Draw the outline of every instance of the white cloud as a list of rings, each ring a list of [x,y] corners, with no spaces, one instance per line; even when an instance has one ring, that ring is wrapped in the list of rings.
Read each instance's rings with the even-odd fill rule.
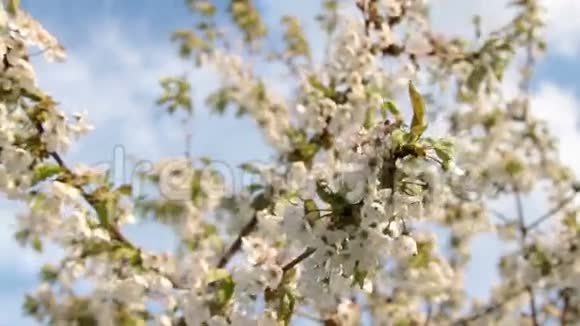
[[[140,35],[154,35],[150,37],[131,37],[136,28],[111,20],[107,20],[94,27],[73,46],[69,46],[68,60],[62,64],[49,64],[39,63],[37,70],[41,86],[51,92],[67,111],[88,111],[89,121],[95,125],[95,131],[76,143],[72,155],[76,159],[92,162],[102,162],[110,159],[114,146],[123,145],[127,152],[143,159],[155,159],[169,155],[183,155],[185,134],[178,118],[168,118],[161,108],[154,105],[155,100],[161,91],[158,82],[161,77],[190,72],[194,98],[197,105],[193,125],[193,153],[199,155],[216,154],[216,151],[228,153],[227,157],[218,157],[224,159],[246,157],[246,154],[254,156],[266,151],[266,146],[251,122],[228,116],[224,118],[210,117],[203,105],[203,96],[216,85],[217,79],[207,71],[193,71],[191,62],[186,62],[178,58],[175,45],[170,43],[167,35],[157,35],[147,30],[148,25],[139,30]],[[221,129],[223,124],[235,126],[246,146],[236,146]]]
[[[576,174],[580,174],[580,154],[578,151],[578,144],[580,144],[580,133],[578,129],[578,116],[580,112],[580,101],[571,90],[564,88],[552,83],[546,82],[540,84],[539,90],[533,95],[532,102],[532,112],[539,118],[545,120],[552,133],[559,139],[560,155],[563,162],[573,168]]]
[[[580,49],[580,18],[580,1],[574,0],[542,0],[543,4],[547,10],[547,37],[556,52],[560,54],[572,57],[577,54]]]

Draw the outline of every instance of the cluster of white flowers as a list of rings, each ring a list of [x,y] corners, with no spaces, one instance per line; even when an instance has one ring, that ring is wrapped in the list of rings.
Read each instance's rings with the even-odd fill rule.
[[[81,166],[69,167],[61,157],[73,140],[92,129],[81,114],[69,119],[49,96],[37,88],[33,69],[28,60],[28,46],[36,46],[50,58],[64,59],[63,47],[16,3],[9,0],[0,15],[0,192],[29,204],[27,210],[17,216],[17,240],[40,251],[46,241],[63,248],[61,263],[43,266],[40,287],[26,298],[24,310],[39,320],[60,325],[251,325],[288,325],[299,315],[308,315],[326,325],[360,325],[365,317],[380,325],[524,324],[530,319],[535,326],[559,319],[562,325],[579,319],[580,262],[577,258],[579,229],[577,199],[578,188],[570,171],[559,162],[556,143],[541,121],[534,118],[527,108],[526,93],[515,99],[505,99],[498,84],[513,47],[540,47],[533,38],[539,21],[536,0],[521,1],[515,21],[490,38],[482,49],[434,35],[429,29],[425,0],[356,0],[363,19],[344,17],[331,29],[329,49],[322,62],[301,66],[283,56],[295,84],[291,100],[280,95],[244,60],[251,55],[264,60],[254,43],[268,32],[247,25],[247,19],[260,22],[251,1],[234,1],[231,9],[237,26],[246,33],[252,50],[236,54],[229,47],[204,49],[199,65],[214,67],[222,78],[218,91],[208,95],[207,104],[220,113],[232,106],[255,121],[278,155],[271,165],[242,165],[243,170],[256,176],[257,181],[234,193],[206,159],[198,167],[191,158],[162,160],[142,176],[157,187],[159,193],[134,198],[130,185],[112,186],[105,171]],[[496,232],[508,248],[498,263],[502,280],[492,291],[490,304],[468,299],[464,277],[473,238],[488,232]],[[434,85],[454,81],[462,109],[446,111],[449,140],[427,137],[427,102],[409,80],[434,78]],[[147,217],[172,227],[179,241],[175,252],[154,254],[138,247],[123,235],[122,225]],[[552,209],[534,220],[526,217],[521,197],[546,184]],[[514,196],[517,216],[493,210],[489,201]],[[162,103],[173,102],[192,109],[186,85],[179,81],[179,95],[168,95]],[[407,86],[412,118],[408,120],[393,101],[400,94]],[[212,16],[217,9],[208,1],[193,2],[204,15]],[[297,20],[289,19],[294,35],[302,35]],[[335,10],[339,2],[326,0],[324,10]],[[437,238],[435,227],[449,231],[449,237]]]

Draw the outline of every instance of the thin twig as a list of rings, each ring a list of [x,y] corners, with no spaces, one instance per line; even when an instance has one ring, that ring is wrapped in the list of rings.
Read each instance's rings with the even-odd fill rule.
[[[125,246],[141,253],[141,248],[133,244],[130,240],[126,238],[115,224],[111,223],[107,225],[101,225],[107,230],[114,240],[118,241]],[[49,156],[54,159],[61,169],[66,173],[70,175],[74,175],[73,171],[69,168],[58,152],[50,152]],[[96,206],[97,204],[95,200],[91,194],[87,193],[81,185],[73,185],[80,193],[83,198],[98,214]],[[180,288],[177,281],[170,275],[164,273],[155,267],[149,269],[169,280],[176,289]],[[38,121],[34,124],[40,136],[45,133],[45,131],[41,122]]]
[[[535,228],[559,212],[577,196],[575,194],[561,201],[558,205],[536,219],[535,221],[528,225],[527,229],[530,230]]]
[[[498,302],[488,306],[482,311],[478,313],[475,313],[469,316],[461,318],[455,321],[452,325],[457,326],[462,326],[467,325],[472,322],[494,312],[499,309],[500,309],[510,301],[514,299],[521,294],[525,290],[519,290],[521,291],[516,291],[507,297],[504,301]]]
[[[522,200],[521,195],[518,189],[516,188],[514,192],[514,193],[516,204],[517,215],[519,224],[519,228],[521,233],[522,241],[522,247],[525,243],[525,239],[527,235],[527,229],[526,227]]]
[[[498,211],[494,210],[491,210],[491,211],[495,217],[496,216],[499,219],[506,223],[507,224],[509,224],[513,223],[513,220],[511,220],[506,216],[502,213]]]
[[[112,223],[108,225],[101,225],[111,234],[112,238],[122,243],[126,246],[132,249],[136,249],[138,248],[127,239],[120,231],[117,226]],[[89,205],[93,207],[96,212],[96,203],[94,199],[91,194],[87,193],[82,187],[78,185],[73,185],[79,191],[81,195]],[[51,152],[50,155],[57,163],[67,174],[74,175],[62,158],[59,154],[55,152]],[[39,131],[44,131],[41,127]]]
[[[68,171],[70,171],[68,167],[66,165],[63,160],[58,153],[54,152],[53,152],[49,154],[57,163],[60,167]]]
[[[516,186],[514,194],[516,202],[516,207],[521,235],[521,245],[523,249],[525,247],[526,239],[528,232],[528,228],[526,227],[522,201],[521,194]],[[536,307],[535,296],[532,285],[526,286],[526,291],[529,295],[529,302],[530,310],[532,321],[532,326],[539,326],[537,309]]]
[[[529,303],[530,307],[531,314],[532,320],[532,325],[535,326],[539,326],[537,308],[536,309],[535,295],[533,290],[531,286],[528,286],[526,291],[527,291],[530,297]]]
[[[301,254],[288,263],[282,267],[283,272],[286,273],[297,265],[304,260],[311,256],[316,250],[315,248],[311,247],[307,247],[302,254]]]
[[[251,219],[241,230],[234,242],[230,246],[220,259],[217,265],[218,268],[224,268],[230,260],[241,247],[242,243],[242,239],[253,231],[257,225],[257,216],[255,212]]]
[[[450,325],[458,326],[462,326],[469,325],[470,322],[476,321],[476,320],[494,312],[499,309],[503,308],[507,303],[515,299],[527,291],[527,287],[521,287],[506,295],[503,301],[494,303],[489,305],[483,310],[465,317],[459,318]],[[569,266],[569,264],[575,261],[567,261],[561,260],[556,262],[553,266],[553,268],[558,268],[564,266]]]
[[[479,312],[459,319],[452,323],[451,325],[458,326],[462,326],[469,325],[469,323],[477,320],[498,310],[502,308],[509,302],[515,299],[527,290],[523,288],[509,294],[503,301],[494,303],[488,306],[483,310]]]
[[[560,325],[562,326],[566,326],[567,324],[567,316],[570,309],[570,297],[568,292],[567,290],[569,289],[563,289],[561,292],[561,296],[563,301],[563,305],[560,318]]]

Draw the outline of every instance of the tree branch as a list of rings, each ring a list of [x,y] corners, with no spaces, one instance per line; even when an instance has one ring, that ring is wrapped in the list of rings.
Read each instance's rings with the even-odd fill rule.
[[[455,321],[452,325],[457,326],[464,326],[469,325],[470,322],[476,321],[476,320],[494,312],[499,309],[500,309],[510,301],[514,299],[524,292],[526,289],[519,289],[513,292],[506,297],[504,301],[494,303],[488,306],[482,311],[459,319]]]
[[[520,232],[521,234],[522,245],[523,247],[525,243],[525,239],[527,235],[527,231],[524,214],[523,205],[521,195],[518,189],[516,188],[514,192],[515,199],[516,203],[516,209]]]
[[[257,224],[257,215],[255,212],[251,219],[241,230],[234,242],[230,246],[220,259],[217,265],[218,268],[224,268],[230,260],[241,247],[242,243],[242,239],[249,234],[256,228]]]
[[[570,289],[566,288],[561,291],[560,296],[561,296],[563,301],[563,305],[560,318],[560,324],[561,326],[565,326],[567,325],[567,321],[568,313],[570,309],[570,297],[568,291]]]
[[[535,295],[533,290],[531,286],[528,286],[526,290],[528,293],[530,297],[529,304],[531,313],[532,323],[533,326],[539,326],[537,308],[536,309]]]
[[[491,210],[491,211],[495,217],[496,216],[499,219],[503,221],[504,223],[509,224],[513,222],[513,221],[508,218],[504,214],[500,212],[495,210]]]
[[[283,272],[286,273],[297,265],[304,260],[311,256],[316,250],[315,248],[311,247],[307,247],[302,254],[301,254],[288,263],[282,267]]]
[[[530,230],[535,228],[559,212],[568,204],[573,201],[577,194],[573,194],[573,195],[561,201],[558,205],[536,219],[535,221],[528,225],[527,229]]]
[[[516,186],[514,192],[516,203],[516,207],[521,235],[521,245],[523,249],[525,246],[528,229],[526,226],[524,213],[523,208],[523,204],[521,194]],[[532,326],[539,326],[537,309],[536,308],[535,295],[533,289],[531,285],[526,285],[526,291],[529,295],[529,302],[530,310],[532,321]]]
[[[114,224],[110,223],[107,225],[102,225],[114,240],[121,242],[125,246],[141,253],[141,248],[135,245],[120,232],[119,228]],[[72,176],[74,174],[62,158],[58,152],[50,152],[49,155],[59,166],[62,169],[68,174]],[[97,211],[95,199],[79,185],[72,185],[78,190],[85,201],[96,211]],[[155,267],[151,267],[150,270],[168,279],[176,289],[180,288],[177,281],[169,275],[164,273]],[[35,121],[35,126],[39,135],[43,135],[45,131],[40,121]]]

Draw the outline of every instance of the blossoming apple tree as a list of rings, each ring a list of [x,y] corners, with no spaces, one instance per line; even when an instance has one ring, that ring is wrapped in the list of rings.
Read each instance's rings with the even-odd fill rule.
[[[92,129],[82,115],[66,116],[52,97],[37,86],[29,53],[41,53],[48,60],[65,60],[65,48],[14,0],[5,1],[0,16],[0,189],[4,197],[27,204],[16,218],[16,241],[40,251],[47,242],[62,248],[63,258],[41,268],[39,287],[24,298],[24,312],[40,322],[55,325],[286,325],[307,322],[326,325],[573,325],[580,321],[580,262],[578,251],[580,236],[577,194],[580,189],[571,170],[559,161],[557,141],[543,122],[535,118],[530,108],[530,83],[535,62],[544,51],[542,8],[537,0],[511,0],[515,15],[509,23],[490,33],[482,33],[480,18],[475,17],[472,40],[437,34],[430,25],[426,0],[322,0],[316,18],[325,46],[310,42],[302,27],[305,17],[284,16],[275,30],[268,26],[252,0],[186,0],[196,25],[171,34],[182,59],[218,75],[220,83],[204,97],[207,109],[218,114],[233,110],[252,119],[277,156],[270,164],[244,164],[239,167],[256,181],[230,192],[209,159],[192,156],[164,160],[140,177],[160,191],[136,197],[131,185],[113,186],[105,171],[64,161],[63,155],[71,143]],[[502,280],[490,289],[489,300],[482,302],[467,295],[466,268],[473,258],[469,245],[480,234],[496,234],[505,245],[497,266]],[[180,243],[173,253],[154,253],[138,247],[123,234],[123,224],[146,218],[171,227]],[[184,75],[162,78],[158,105],[174,116],[193,116],[192,79]],[[547,202],[545,211],[531,212],[525,197],[540,192]],[[269,83],[264,71],[282,71],[285,92]],[[507,74],[519,76],[518,92],[505,92]],[[490,203],[508,197],[515,209],[498,210]]]

